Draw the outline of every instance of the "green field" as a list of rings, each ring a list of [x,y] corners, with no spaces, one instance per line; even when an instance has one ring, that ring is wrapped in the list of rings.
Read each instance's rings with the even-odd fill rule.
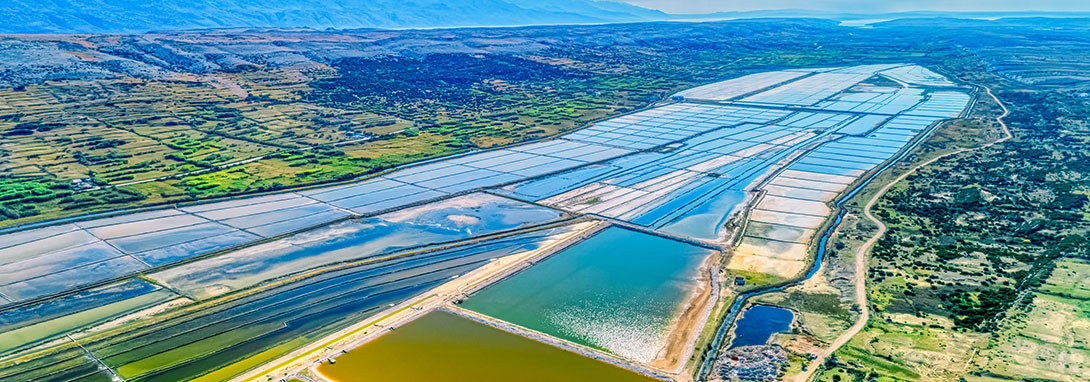
[[[1040,378],[1062,381],[1076,381],[1090,379],[1090,260],[1068,258],[1057,262],[1052,274],[1036,294],[1032,305],[1006,322],[997,334],[996,341],[983,351],[977,363],[980,369],[989,371],[975,376],[970,380],[985,381],[1004,380],[1010,378]]]

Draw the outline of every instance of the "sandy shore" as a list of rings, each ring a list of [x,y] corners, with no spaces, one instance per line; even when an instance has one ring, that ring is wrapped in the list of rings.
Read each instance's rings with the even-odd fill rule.
[[[703,329],[714,305],[719,296],[714,284],[717,281],[712,278],[712,272],[717,270],[722,254],[718,252],[708,257],[701,266],[696,277],[696,286],[680,313],[672,322],[670,334],[665,347],[656,360],[648,366],[674,374],[679,381],[686,381],[690,379],[687,374],[682,374],[682,369],[694,350],[695,342]]]

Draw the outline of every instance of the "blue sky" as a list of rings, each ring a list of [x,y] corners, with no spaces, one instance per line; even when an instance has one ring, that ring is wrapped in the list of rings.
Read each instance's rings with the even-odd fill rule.
[[[868,13],[877,12],[892,12],[926,10],[957,11],[1090,11],[1090,0],[908,0],[749,0],[619,0],[644,7],[658,9],[672,13],[706,13],[720,11],[740,11],[770,9],[807,9],[827,11],[862,12]]]

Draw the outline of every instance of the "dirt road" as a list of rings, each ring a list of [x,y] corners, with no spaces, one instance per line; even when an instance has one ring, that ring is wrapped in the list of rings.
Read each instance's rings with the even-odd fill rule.
[[[866,204],[863,211],[866,218],[874,223],[879,229],[856,251],[855,276],[856,303],[859,307],[861,312],[857,321],[828,347],[819,353],[815,359],[810,363],[805,371],[796,376],[796,382],[805,382],[810,380],[816,371],[824,364],[825,360],[846,343],[865,327],[870,315],[869,306],[866,300],[866,275],[868,255],[872,247],[887,231],[886,225],[872,214],[872,208],[889,189],[923,167],[945,158],[962,153],[986,148],[1008,140],[1012,137],[1008,127],[1002,119],[1009,115],[1008,110],[989,88],[982,87],[1003,111],[996,119],[1003,131],[1004,136],[990,143],[974,148],[962,148],[933,158],[910,169],[895,179],[883,186]]]

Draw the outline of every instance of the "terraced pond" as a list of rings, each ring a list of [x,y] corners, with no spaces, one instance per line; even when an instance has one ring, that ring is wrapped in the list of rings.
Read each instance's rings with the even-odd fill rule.
[[[606,351],[641,362],[651,362],[665,346],[669,335],[670,325],[694,288],[700,265],[713,251],[674,240],[617,227],[612,227],[472,296],[462,304],[465,308],[547,334]]]
[[[623,382],[657,381],[652,378],[606,363],[529,339],[444,311],[434,311],[337,358],[335,364],[324,364],[317,369],[324,376],[338,382],[393,381],[514,381],[537,382],[570,381]]]

